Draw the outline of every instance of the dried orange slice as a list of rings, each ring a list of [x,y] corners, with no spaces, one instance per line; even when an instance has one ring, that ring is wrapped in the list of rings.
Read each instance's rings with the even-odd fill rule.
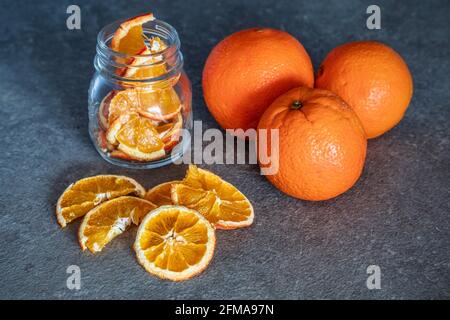
[[[247,198],[235,187],[209,171],[198,168],[194,165],[190,165],[185,178],[181,184],[173,184],[171,190],[171,198],[174,203],[188,207],[198,211],[219,229],[234,229],[248,226],[253,223],[254,215],[253,207]]]
[[[137,182],[129,177],[114,175],[99,175],[82,179],[68,186],[58,200],[56,207],[56,215],[59,224],[63,227],[68,223],[84,215],[94,207],[105,201],[122,196],[132,194],[141,197],[145,196],[145,189]]]
[[[146,89],[139,89],[139,101],[138,112],[142,115],[151,119],[156,120],[167,120],[176,117],[179,113],[182,107],[180,100],[176,91],[172,88],[158,89],[154,90],[146,88]]]
[[[168,143],[175,140],[177,141],[179,140],[179,136],[180,130],[182,127],[183,122],[182,118],[181,113],[178,113],[178,114],[174,121],[168,122],[164,122],[156,126],[155,128],[158,133],[160,138],[164,143]]]
[[[134,247],[137,257],[138,262],[144,267],[146,271],[161,278],[176,281],[180,281],[188,279],[202,272],[209,264],[213,256],[215,244],[215,231],[211,224],[199,213],[194,210],[179,206],[162,206],[147,214],[139,227]]]
[[[129,90],[118,91],[115,95],[111,100],[109,104],[108,121],[109,126],[121,116],[121,115],[133,113],[137,113],[138,97],[133,89],[127,89]]]
[[[147,191],[146,195],[145,195],[144,199],[148,200],[158,206],[168,205],[172,205],[173,203],[171,197],[171,188],[172,184],[182,183],[180,182],[182,181],[172,181],[164,183],[158,185]]]
[[[117,133],[116,138],[119,143],[117,149],[129,155],[133,158],[139,160],[144,160],[148,161],[157,159],[162,157],[165,155],[164,144],[159,137],[151,120],[134,115],[132,115],[129,121],[124,124]]]
[[[177,94],[174,89],[168,88],[154,91],[152,88],[148,87],[143,88],[139,87],[124,90],[116,93],[109,105],[108,123],[110,125],[121,116],[127,114],[137,113],[154,120],[168,120],[177,117],[177,122],[180,115],[179,112],[181,109],[181,104]]]
[[[119,27],[115,32],[111,41],[111,49],[115,51],[131,55],[135,55],[142,51],[142,49],[146,47],[144,40],[142,24],[146,23],[155,19],[152,13],[148,13],[146,14],[140,15],[129,19],[122,23]]]
[[[106,139],[108,143],[114,146],[118,146],[118,140],[117,142],[116,136],[122,127],[134,117],[132,116],[136,117],[136,114],[134,114],[130,112],[131,113],[125,113],[121,115],[115,120],[111,123],[107,131],[106,132]]]
[[[79,230],[79,242],[82,250],[88,249],[93,253],[99,252],[113,239],[124,232],[130,226],[132,222],[137,225],[147,213],[157,207],[149,201],[139,198],[127,196],[123,196],[103,203],[89,211],[85,216]]]
[[[167,72],[166,64],[163,60],[163,55],[154,55],[165,50],[168,46],[158,37],[153,37],[149,39],[146,47],[136,54],[141,56],[132,58],[129,64],[130,66],[124,70],[123,76],[126,78],[138,80],[154,78],[164,74]],[[133,85],[138,86],[143,86],[147,84],[133,82]]]

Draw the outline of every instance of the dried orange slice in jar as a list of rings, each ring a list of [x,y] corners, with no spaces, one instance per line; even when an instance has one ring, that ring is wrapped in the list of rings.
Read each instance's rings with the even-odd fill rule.
[[[138,54],[145,48],[146,48],[142,25],[147,22],[155,20],[155,19],[152,13],[149,13],[141,15],[129,19],[122,23],[119,27],[115,32],[112,38],[111,43],[111,49],[118,52],[130,55],[134,55]]]
[[[190,165],[185,178],[180,184],[173,184],[171,188],[171,195],[172,201],[176,204],[188,207],[198,211],[219,229],[234,229],[248,226],[253,223],[254,215],[254,210],[249,200],[235,187],[209,171],[198,168],[194,165]]]
[[[123,22],[117,29],[112,37],[110,46],[112,50],[128,55],[138,55],[145,51],[146,49],[145,39],[142,24],[155,20],[155,18],[151,12],[146,14],[140,15],[129,19]],[[132,58],[122,58],[116,57],[116,62],[126,65],[133,63],[134,59]],[[126,71],[126,67],[117,69],[116,74],[123,75]]]
[[[82,179],[68,186],[58,200],[56,207],[56,215],[59,224],[64,227],[69,223],[74,220],[85,215],[88,211],[105,201],[122,196],[129,195],[135,195],[142,198],[145,194],[145,189],[137,182],[129,177],[114,175],[99,175]]]
[[[128,89],[121,91],[117,92],[111,100],[109,104],[108,121],[108,127],[110,126],[122,115],[133,113],[137,113],[138,98],[136,92],[132,89]]]
[[[153,120],[164,121],[171,119],[178,116],[182,107],[181,102],[177,94],[173,88],[158,89],[154,89],[150,87],[136,89],[139,99],[137,111],[142,115]]]
[[[162,55],[156,55],[168,48],[167,46],[161,38],[155,36],[148,39],[145,48],[138,52],[139,57],[132,58],[129,64],[129,67],[124,70],[123,77],[135,80],[140,80],[149,79],[160,76],[167,72],[166,64]],[[143,83],[134,82],[131,84],[138,86],[144,86],[147,84]]]
[[[117,92],[109,104],[107,139],[110,144],[117,144],[115,137],[122,125],[129,121],[130,115],[139,113],[140,115],[153,120],[152,124],[157,124],[159,120],[163,120],[167,122],[168,126],[158,129],[162,139],[163,137],[168,143],[173,132],[178,131],[182,127],[181,104],[178,96],[173,89],[167,90],[154,91],[148,88],[133,88]],[[167,131],[163,129],[169,129],[173,126],[173,131]]]
[[[144,217],[147,213],[156,208],[157,206],[146,200],[139,198],[127,196],[123,196],[103,203],[88,212],[85,216],[79,230],[79,242],[83,251],[88,249],[93,253],[99,252],[113,239],[124,232],[132,223],[138,224]]]
[[[174,121],[166,122],[160,122],[155,128],[159,135],[159,136],[164,143],[167,143],[176,140],[178,141],[180,135],[180,131],[182,128],[183,121],[182,117],[180,113],[178,113],[178,115],[172,120]]]
[[[215,232],[213,226],[199,213],[194,210],[179,206],[162,206],[147,214],[139,227],[134,245],[134,249],[136,253],[138,262],[144,267],[146,271],[161,278],[176,281],[180,281],[189,279],[203,271],[209,264],[213,256],[215,245]]]
[[[148,200],[158,206],[168,205],[172,205],[173,203],[171,197],[171,190],[172,184],[182,183],[180,182],[182,181],[172,181],[164,183],[158,185],[147,191],[146,196],[145,194],[144,199]]]
[[[177,145],[180,140],[183,121],[182,117],[180,112],[174,121],[166,122],[160,122],[160,124],[156,126],[155,130],[156,129],[162,141],[164,142],[165,146],[164,148],[167,154],[172,150],[175,145]]]
[[[109,153],[109,156],[127,161],[153,161],[163,157],[179,142],[181,129],[183,122],[181,113],[182,105],[180,98],[173,87],[179,79],[179,75],[173,76],[169,79],[156,77],[166,75],[168,66],[163,53],[168,47],[167,43],[158,36],[146,36],[142,24],[155,19],[151,13],[130,19],[122,23],[113,36],[111,43],[111,48],[116,51],[134,56],[127,58],[118,58],[125,66],[116,72],[124,78],[120,82],[125,89],[109,94],[104,100],[99,111],[99,118],[100,126],[106,131],[99,133],[100,150]]]
[[[132,115],[129,120],[121,127],[116,136],[117,141],[119,142],[117,149],[127,154],[136,160],[147,161],[155,160],[165,156],[164,144],[159,137],[157,132],[154,127],[152,121],[143,117]]]
[[[139,100],[136,106],[138,112],[142,115],[154,120],[166,121],[175,117],[180,114],[182,106],[179,96],[172,86],[176,84],[180,77],[178,76],[172,78],[148,83],[144,82],[131,82],[128,84],[137,87],[141,87],[143,89],[134,91]],[[123,76],[128,79],[139,80],[151,79],[167,73],[166,64],[162,55],[158,56],[156,54],[166,49],[167,45],[158,37],[153,37],[147,41],[150,48],[146,48],[141,54],[144,56],[134,58],[130,65],[125,71]]]

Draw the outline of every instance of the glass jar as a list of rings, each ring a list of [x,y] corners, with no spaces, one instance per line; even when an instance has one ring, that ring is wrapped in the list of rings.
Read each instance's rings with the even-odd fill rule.
[[[181,157],[190,144],[190,132],[192,127],[192,111],[191,107],[192,95],[190,82],[183,69],[183,58],[180,48],[180,41],[176,30],[168,24],[158,19],[143,24],[143,34],[147,48],[141,55],[129,55],[114,51],[110,47],[111,39],[122,21],[116,22],[106,26],[98,34],[94,65],[96,71],[90,84],[88,101],[89,111],[89,131],[91,139],[100,155],[107,161],[113,164],[129,168],[155,168],[169,164]],[[164,46],[154,54],[148,49],[153,45]],[[189,134],[184,134],[187,129]]]

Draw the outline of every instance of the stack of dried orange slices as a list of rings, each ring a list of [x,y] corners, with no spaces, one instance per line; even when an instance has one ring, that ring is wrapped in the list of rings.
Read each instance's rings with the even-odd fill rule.
[[[162,52],[168,47],[160,37],[147,38],[143,32],[142,24],[154,20],[153,14],[149,13],[128,20],[122,23],[113,35],[111,42],[111,49],[120,53],[137,56],[132,58],[117,58],[125,67],[117,69],[117,74],[123,77],[123,90],[115,90],[108,93],[100,104],[98,113],[99,125],[98,144],[103,152],[107,152],[112,157],[133,161],[153,161],[167,156],[180,140],[180,133],[183,125],[182,108],[182,103],[173,86],[179,79],[172,79],[149,83],[133,81],[154,78],[162,75],[167,71]]]
[[[184,180],[171,181],[156,186],[146,192],[138,182],[125,176],[109,175],[101,175],[82,179],[69,186],[60,197],[57,203],[56,213],[59,224],[64,227],[70,222],[80,217],[84,217],[79,230],[79,242],[82,249],[88,249],[93,253],[99,252],[112,240],[134,224],[139,226],[134,246],[138,261],[148,272],[161,278],[177,281],[186,280],[198,274],[207,267],[213,256],[215,245],[215,229],[234,229],[248,226],[252,224],[254,217],[253,207],[247,198],[235,187],[209,171],[198,168],[194,165],[190,165]]]

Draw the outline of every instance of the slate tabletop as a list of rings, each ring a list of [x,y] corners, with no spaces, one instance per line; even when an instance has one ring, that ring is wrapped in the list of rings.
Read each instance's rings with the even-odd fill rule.
[[[374,1],[202,1],[198,0],[146,1],[18,1],[2,0],[0,12],[0,131],[2,156],[0,160],[0,299],[269,299],[450,299],[450,142],[450,89],[449,85],[450,63],[450,5],[448,1],[376,1],[381,10],[381,30],[369,30],[366,26],[367,8]],[[63,230],[57,224],[54,213],[56,200],[67,185],[83,177],[105,173],[127,175],[137,179],[147,188],[162,182],[183,177],[187,165],[171,165],[160,169],[141,171],[124,169],[106,163],[96,152],[88,136],[87,92],[92,75],[97,33],[105,24],[133,16],[151,10],[157,17],[170,23],[179,31],[185,60],[185,69],[192,81],[194,120],[203,120],[203,129],[219,127],[206,108],[201,90],[201,71],[208,54],[214,45],[231,33],[249,27],[259,26],[279,28],[297,37],[308,51],[316,68],[329,50],[347,41],[367,39],[378,40],[390,45],[404,57],[414,77],[414,95],[403,122],[382,137],[369,141],[366,165],[362,176],[352,189],[338,198],[323,202],[307,202],[288,197],[276,189],[260,174],[257,165],[200,165],[224,177],[243,191],[254,205],[256,221],[250,228],[232,231],[218,231],[216,252],[209,269],[190,281],[176,283],[160,280],[146,273],[137,263],[131,247],[136,233],[135,228],[116,239],[101,253],[95,256],[80,250],[77,240],[78,221]],[[81,9],[81,30],[67,30],[67,6],[77,4]],[[381,289],[369,290],[366,285],[369,265],[378,265],[381,271]],[[79,266],[81,273],[81,290],[70,290],[66,285],[69,265]]]

